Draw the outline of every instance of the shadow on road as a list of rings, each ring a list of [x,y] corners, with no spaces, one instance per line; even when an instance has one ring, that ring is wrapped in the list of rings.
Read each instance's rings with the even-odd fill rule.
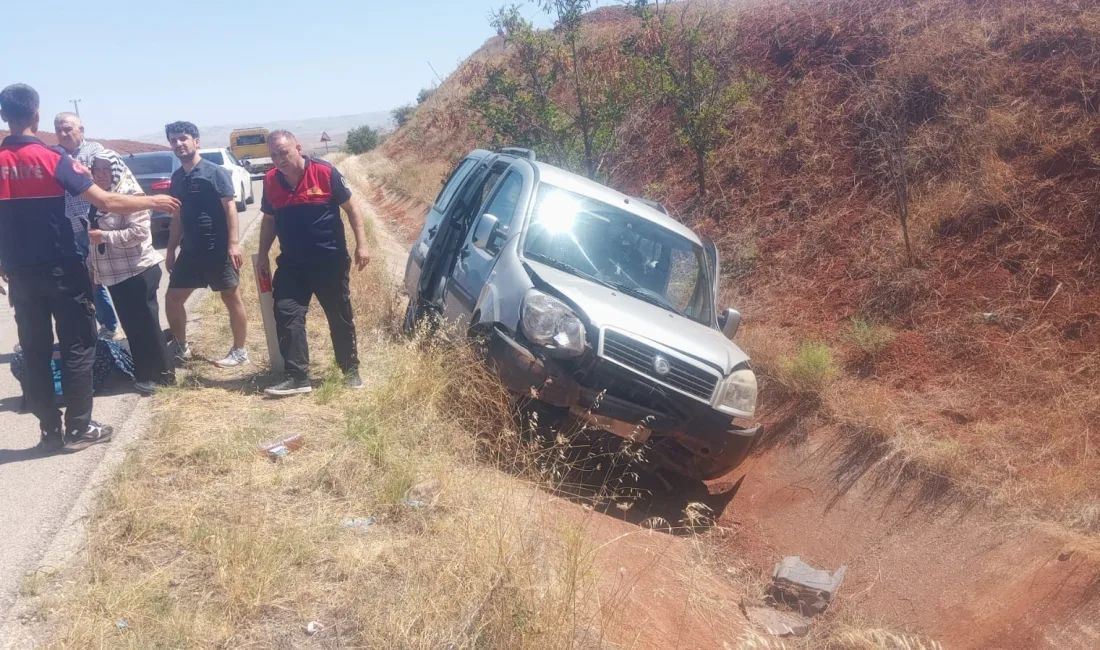
[[[0,399],[0,412],[26,413],[27,411],[24,407],[24,400],[22,395],[16,395]]]
[[[0,466],[31,460],[43,458],[49,455],[39,451],[36,447],[32,447],[24,449],[0,449]]]

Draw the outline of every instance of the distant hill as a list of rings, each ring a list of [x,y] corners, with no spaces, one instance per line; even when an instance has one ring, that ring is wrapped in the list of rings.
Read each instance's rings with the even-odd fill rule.
[[[322,132],[327,132],[332,140],[329,144],[330,148],[338,148],[344,145],[347,132],[351,129],[365,124],[375,128],[391,129],[393,127],[391,115],[388,111],[382,111],[350,115],[264,122],[225,124],[213,126],[199,125],[202,144],[207,147],[220,147],[229,145],[229,135],[234,129],[260,126],[270,129],[286,129],[294,133],[307,150],[324,150],[324,146],[320,141]],[[137,141],[156,143],[164,143],[164,134],[159,132],[134,137]]]
[[[162,144],[155,144],[124,139],[102,139],[90,138],[88,139],[100,143],[105,147],[124,154],[162,150],[166,150],[169,148]],[[46,131],[40,131],[36,136],[49,146],[57,146],[57,141],[56,137],[52,132]],[[8,136],[9,132],[5,130],[0,130],[0,138]]]

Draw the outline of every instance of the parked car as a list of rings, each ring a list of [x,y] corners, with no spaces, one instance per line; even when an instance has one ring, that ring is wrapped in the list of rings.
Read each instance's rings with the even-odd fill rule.
[[[125,162],[147,195],[160,194],[165,194],[169,193],[171,176],[181,165],[180,161],[172,151],[158,151],[154,152],[133,153],[124,157]],[[169,213],[152,212],[151,226],[154,242],[159,244],[167,242],[172,217]]]
[[[247,204],[251,204],[255,201],[251,174],[241,163],[228,148],[205,148],[198,151],[201,157],[225,168],[230,172],[236,197],[236,205],[238,212],[242,212],[247,208]]]
[[[497,152],[475,150],[454,168],[429,213],[407,260],[405,286],[411,297],[405,324],[409,328],[434,315],[487,342],[488,362],[516,396],[532,396],[556,414],[650,446],[647,456],[658,465],[694,479],[713,479],[742,464],[762,434],[762,426],[753,422],[758,385],[747,355],[732,341],[742,319],[736,309],[717,310],[719,263],[715,245],[668,216],[661,205],[627,195],[540,161],[528,150],[507,149]]]

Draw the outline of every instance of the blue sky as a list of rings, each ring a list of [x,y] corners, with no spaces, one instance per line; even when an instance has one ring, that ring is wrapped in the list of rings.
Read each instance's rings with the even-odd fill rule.
[[[17,1],[4,3],[4,34],[0,39],[0,87],[17,81],[32,84],[41,94],[44,129],[57,111],[71,110],[70,99],[81,99],[80,110],[90,137],[129,137],[157,131],[166,123],[180,118],[206,125],[330,116],[386,110],[415,99],[418,90],[434,82],[430,64],[444,77],[494,33],[487,16],[505,0],[421,0],[400,2],[329,0],[322,2],[275,0],[94,1],[56,4]],[[543,26],[550,20],[529,2],[522,10]]]

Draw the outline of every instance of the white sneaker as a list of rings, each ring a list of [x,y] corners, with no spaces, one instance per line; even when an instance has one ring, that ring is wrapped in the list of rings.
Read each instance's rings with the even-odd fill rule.
[[[215,365],[222,368],[232,368],[249,363],[248,351],[242,348],[232,347],[225,358],[215,362]]]
[[[182,348],[176,343],[176,352],[174,356],[177,363],[182,363],[191,360],[193,357],[191,349],[188,343],[185,343]]]

